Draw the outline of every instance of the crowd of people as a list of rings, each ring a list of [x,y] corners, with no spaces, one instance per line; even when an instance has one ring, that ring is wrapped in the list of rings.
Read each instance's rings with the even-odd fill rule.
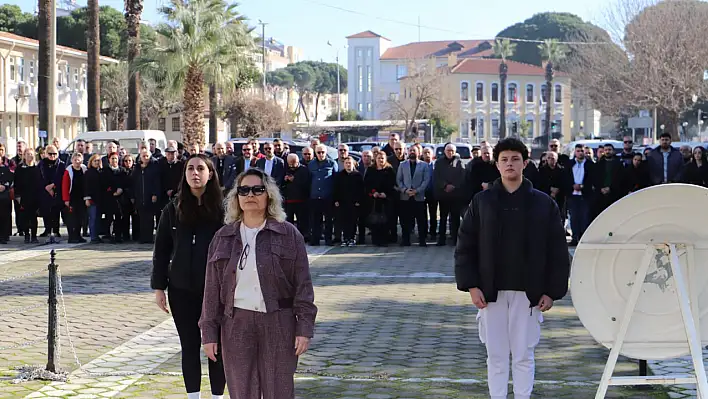
[[[0,243],[7,243],[12,231],[11,213],[14,205],[17,232],[29,243],[37,243],[39,237],[58,237],[61,220],[68,226],[70,244],[84,242],[89,237],[92,243],[134,241],[151,244],[160,212],[176,194],[185,159],[191,154],[204,153],[213,161],[224,196],[232,189],[237,175],[252,168],[260,168],[273,178],[280,189],[287,218],[311,244],[352,246],[365,244],[369,235],[372,244],[382,247],[396,242],[408,247],[415,229],[418,244],[425,247],[430,239],[440,246],[455,245],[461,217],[475,194],[488,189],[499,177],[491,145],[484,142],[472,149],[473,160],[464,165],[453,142],[446,144],[443,157],[435,159],[433,148],[402,142],[398,134],[392,133],[386,145],[362,152],[360,163],[351,158],[347,144],[338,145],[338,158],[332,160],[316,138],[299,155],[289,152],[288,144],[278,139],[263,143],[254,138],[242,145],[240,156],[235,156],[233,142],[215,143],[208,152],[196,145],[185,148],[173,140],[162,151],[152,139],[143,144],[136,155],[131,154],[116,141],[105,145],[104,154],[93,154],[90,142],[78,140],[71,155],[58,150],[58,140],[43,148],[31,149],[21,139],[17,144],[17,156],[9,158],[0,144]],[[631,137],[624,137],[624,148],[619,152],[610,144],[599,147],[596,154],[590,147],[577,145],[572,157],[560,153],[560,141],[553,140],[537,162],[530,161],[524,171],[524,177],[536,188],[555,198],[564,218],[569,215],[573,246],[577,244],[585,229],[600,212],[625,195],[651,185],[673,181],[708,186],[708,165],[704,148],[672,147],[670,135],[663,134],[657,149],[634,152]],[[45,230],[37,234],[37,217],[43,218]]]

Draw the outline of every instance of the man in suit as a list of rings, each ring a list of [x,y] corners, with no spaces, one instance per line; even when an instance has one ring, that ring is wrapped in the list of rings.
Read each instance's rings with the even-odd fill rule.
[[[402,216],[402,246],[410,246],[410,236],[414,221],[418,227],[419,246],[426,246],[426,231],[427,221],[425,203],[425,191],[431,179],[430,173],[430,169],[427,164],[419,159],[420,155],[420,150],[415,146],[410,146],[408,161],[402,161],[399,166],[397,173],[397,187],[400,192],[400,201]]]
[[[590,223],[592,201],[594,192],[593,187],[593,175],[594,165],[592,161],[586,158],[585,152],[582,144],[576,144],[575,149],[575,158],[569,162],[566,172],[566,186],[568,190],[567,202],[570,214],[570,218],[572,233],[572,237],[571,246],[576,246]]]
[[[281,187],[283,183],[285,175],[285,165],[283,159],[275,156],[273,145],[272,143],[264,143],[263,147],[264,153],[264,157],[256,161],[256,167],[264,171],[273,178],[279,187]]]
[[[240,174],[255,166],[256,161],[252,154],[253,145],[247,144],[243,144],[242,149],[242,156],[238,158],[232,163],[230,164],[228,169],[225,169],[224,176],[224,188],[226,192],[232,189],[235,183],[236,177]]]

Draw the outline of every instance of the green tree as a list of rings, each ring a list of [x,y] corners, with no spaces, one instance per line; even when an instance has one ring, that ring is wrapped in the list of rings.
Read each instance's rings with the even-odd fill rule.
[[[449,140],[450,136],[458,130],[458,127],[445,119],[440,117],[433,117],[430,121],[432,125],[434,137],[440,139],[444,142]]]
[[[24,36],[28,32],[24,32],[28,24],[34,25],[35,35],[31,36],[36,39],[36,28],[37,20],[35,16],[29,13],[24,12],[16,5],[5,4],[0,6],[0,31],[8,32]]]
[[[360,121],[364,119],[354,110],[351,109],[347,110],[341,110],[341,121]],[[336,109],[327,116],[326,121],[338,121],[338,113]]]
[[[501,94],[500,99],[500,124],[499,128],[500,132],[500,138],[506,138],[506,95],[507,91],[506,86],[508,74],[508,66],[506,60],[513,56],[516,48],[516,44],[507,39],[503,40],[496,40],[493,47],[494,55],[502,59],[499,67],[500,85]]]
[[[553,81],[555,70],[555,66],[566,57],[567,51],[566,47],[558,43],[558,41],[554,39],[545,40],[543,44],[538,45],[538,48],[542,55],[543,62],[545,63],[546,76],[546,93],[545,97],[546,105],[546,117],[544,129],[544,134],[550,136],[552,99],[553,87]]]
[[[309,65],[301,62],[299,63],[289,65],[286,69],[293,77],[294,88],[298,95],[298,107],[295,112],[299,115],[301,109],[304,114],[306,121],[309,121],[309,116],[305,105],[303,99],[309,96],[313,91],[313,86],[317,78],[317,72]]]
[[[160,9],[167,22],[159,25],[157,31],[159,37],[156,45],[148,51],[148,49],[136,60],[131,71],[137,71],[157,76],[171,89],[182,93],[184,130],[183,141],[188,144],[205,144],[204,129],[204,102],[206,85],[213,84],[225,91],[233,90],[237,86],[240,70],[252,62],[248,56],[255,47],[251,31],[238,11],[236,5],[229,5],[223,0],[171,0],[168,6]]]
[[[497,34],[497,37],[514,38],[536,40],[556,39],[560,41],[593,41],[611,42],[609,35],[605,30],[587,22],[575,15],[570,13],[545,12],[536,14],[522,22],[518,23],[506,28]],[[536,43],[530,42],[518,42],[516,50],[509,59],[520,62],[541,66],[543,58],[537,47]]]

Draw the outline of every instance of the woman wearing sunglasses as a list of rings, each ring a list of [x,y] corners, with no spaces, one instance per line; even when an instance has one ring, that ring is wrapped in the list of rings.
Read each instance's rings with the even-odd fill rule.
[[[205,352],[213,360],[219,353],[223,356],[230,397],[234,399],[291,399],[295,397],[294,378],[298,357],[308,349],[310,339],[313,335],[315,318],[317,312],[304,239],[295,227],[286,221],[279,190],[274,180],[259,169],[251,168],[236,178],[236,189],[229,192],[226,201],[226,225],[216,235],[209,249],[203,309],[200,324]]]
[[[182,354],[182,371],[188,399],[199,399],[201,387],[201,362],[200,358],[201,340],[198,322],[201,314],[204,291],[208,248],[215,234],[223,225],[223,199],[218,178],[212,163],[206,155],[196,154],[191,156],[185,166],[176,196],[162,211],[155,240],[151,286],[155,291],[157,306],[168,314],[168,302],[180,339]],[[220,357],[213,357],[208,362],[212,399],[222,399],[225,388],[225,381],[223,364]]]

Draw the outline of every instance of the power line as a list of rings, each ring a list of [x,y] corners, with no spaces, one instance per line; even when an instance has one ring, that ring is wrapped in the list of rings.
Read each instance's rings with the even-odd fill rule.
[[[359,15],[364,17],[416,28],[421,29],[425,29],[442,32],[468,36],[469,33],[430,26],[412,23],[368,14],[338,6],[324,3],[316,0],[301,0],[309,3],[328,8],[352,14]],[[612,42],[585,42],[563,41],[557,41],[558,44],[573,45],[617,45]],[[495,39],[507,40],[518,42],[536,43],[540,44],[545,43],[545,40],[526,39],[506,37],[497,36]]]

